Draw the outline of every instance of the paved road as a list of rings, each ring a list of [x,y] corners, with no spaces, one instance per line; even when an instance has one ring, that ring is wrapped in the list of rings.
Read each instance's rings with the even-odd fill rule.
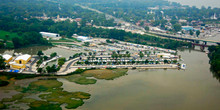
[[[40,59],[36,57],[32,57],[34,58],[34,61],[32,61],[29,67],[28,73],[29,72],[34,72],[32,70],[32,66]]]
[[[66,67],[64,68],[66,69],[61,72],[66,72],[70,67],[71,65],[72,67],[73,62],[77,61],[78,60],[80,59],[78,58],[76,58],[74,59],[68,63]]]
[[[83,6],[78,4],[76,4],[82,8],[90,10],[98,13],[105,14],[106,18],[115,19],[113,20],[117,23],[123,23],[121,22],[128,24],[130,24],[130,26],[134,27],[139,30],[144,31],[146,30],[142,27],[136,25],[129,22],[125,21],[122,19],[117,18],[111,15],[100,11],[86,6]]]
[[[213,43],[220,43],[220,41],[210,40],[203,39],[195,38],[183,37],[176,35],[167,34],[163,33],[153,32],[151,31],[152,34],[157,34],[155,35],[171,38],[169,37],[176,39],[182,39],[189,40],[202,41]]]

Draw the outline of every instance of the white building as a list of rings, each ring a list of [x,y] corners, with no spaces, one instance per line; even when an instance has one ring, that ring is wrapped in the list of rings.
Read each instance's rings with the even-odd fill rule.
[[[160,57],[164,58],[168,58],[167,59],[175,56],[173,55],[172,55],[169,53],[158,53],[157,56],[157,58],[162,58]]]
[[[153,31],[164,33],[166,33],[166,31],[161,29],[157,27],[150,27],[150,30]]]
[[[39,33],[44,37],[42,38],[46,38],[48,41],[51,37],[52,40],[57,40],[61,39],[60,35],[56,33],[42,32]]]
[[[12,56],[8,54],[4,54],[2,57],[4,58],[6,63],[8,63],[12,60]]]
[[[84,42],[91,42],[91,39],[89,37],[83,36],[79,36],[78,35],[77,40]]]

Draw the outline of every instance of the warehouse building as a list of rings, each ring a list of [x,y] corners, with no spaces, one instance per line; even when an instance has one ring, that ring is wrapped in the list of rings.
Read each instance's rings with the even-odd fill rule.
[[[42,32],[39,33],[44,37],[42,38],[46,38],[47,40],[52,39],[53,40],[57,40],[61,39],[60,35],[56,33]]]
[[[78,35],[77,40],[84,42],[91,42],[91,39],[89,37],[83,36],[79,36]]]

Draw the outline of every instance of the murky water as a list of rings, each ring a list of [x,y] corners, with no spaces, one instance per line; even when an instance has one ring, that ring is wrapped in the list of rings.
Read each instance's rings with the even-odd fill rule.
[[[96,84],[92,85],[79,85],[68,81],[63,79],[58,80],[64,83],[63,88],[68,91],[81,91],[88,92],[93,96],[82,106],[77,109],[84,110],[219,110],[220,90],[220,85],[219,81],[213,78],[212,74],[209,69],[208,58],[206,54],[202,52],[186,50],[178,53],[184,58],[184,62],[188,65],[186,70],[166,70],[160,69],[138,70],[129,70],[128,75],[121,77],[117,79],[108,81],[104,80],[98,80]]]
[[[70,82],[62,78],[58,78],[59,81],[63,82],[63,86],[64,90],[69,91],[78,91],[87,92],[91,94],[91,98],[86,101],[84,105],[78,108],[80,110],[219,110],[220,90],[220,85],[219,81],[215,78],[213,76],[209,69],[210,65],[208,63],[209,60],[206,54],[203,52],[192,50],[186,50],[178,52],[182,57],[187,65],[187,70],[166,69],[168,70],[160,69],[136,70],[129,70],[128,75],[123,76],[114,80],[98,80],[96,84],[90,85],[81,85]],[[45,53],[56,52],[59,54],[59,52],[63,53],[68,56],[64,49],[58,49],[53,47],[48,49],[43,50]],[[27,79],[22,81],[33,80],[31,79]]]

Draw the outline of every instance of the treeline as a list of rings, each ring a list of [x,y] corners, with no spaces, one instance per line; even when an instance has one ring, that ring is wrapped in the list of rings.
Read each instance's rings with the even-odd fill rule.
[[[56,18],[57,14],[61,17],[78,18],[82,18],[82,21],[80,23],[81,27],[87,26],[86,25],[86,23],[90,23],[93,25],[113,26],[117,24],[115,24],[113,19],[109,19],[109,20],[106,19],[104,14],[99,14],[99,13],[84,9],[78,6],[75,6],[67,4],[60,4],[56,2],[41,0],[1,0],[0,3],[0,30],[2,30],[13,33],[17,33],[19,37],[15,36],[17,37],[7,35],[4,40],[5,41],[0,41],[0,48],[18,48],[36,44],[41,45],[49,45],[49,43],[45,40],[42,37],[39,33],[41,31],[58,33],[64,36],[70,37],[74,33],[75,33],[81,30],[76,27],[78,26],[76,22],[71,23],[68,21],[55,23],[52,19],[46,20],[41,20],[34,18],[37,17],[46,16]],[[11,41],[8,39],[10,36]],[[10,46],[6,45],[10,43]]]
[[[105,15],[90,10],[84,9],[79,6],[77,6],[73,4],[69,4],[65,2],[59,2],[59,0],[57,1],[35,0],[1,0],[0,3],[0,14],[6,16],[4,15],[9,15],[15,19],[24,18],[42,17],[43,16],[52,17],[56,18],[59,14],[60,17],[68,18],[66,17],[73,18],[81,18],[87,22],[88,23],[92,23],[99,26],[115,26],[114,20],[110,19],[106,19]]]
[[[133,34],[129,32],[126,32],[122,30],[111,29],[111,30],[108,29],[96,28],[89,26],[86,25],[87,21],[86,20],[82,20],[79,25],[75,22],[66,21],[60,22],[55,22],[51,19],[47,20],[39,20],[35,18],[31,18],[25,19],[21,15],[27,16],[25,15],[32,16],[35,12],[36,11],[41,11],[45,9],[39,10],[41,9],[36,8],[36,10],[32,8],[43,5],[44,7],[48,1],[45,1],[41,3],[41,0],[38,1],[34,0],[30,2],[30,0],[18,0],[21,1],[17,4],[13,4],[11,0],[9,0],[9,3],[12,3],[12,6],[9,6],[8,2],[4,0],[2,0],[0,6],[0,13],[4,13],[5,14],[0,14],[0,30],[4,30],[10,32],[16,32],[21,37],[16,37],[12,39],[15,48],[18,48],[26,46],[33,44],[48,44],[48,42],[42,38],[40,34],[38,33],[41,31],[49,32],[58,33],[62,36],[70,37],[74,34],[96,37],[110,38],[119,40],[124,41],[142,44],[146,45],[146,44],[154,46],[162,47],[171,49],[175,49],[179,47],[185,46],[189,46],[191,44],[183,42],[169,39],[163,39],[153,36],[145,35]],[[14,10],[15,12],[10,11],[11,8],[17,9],[20,5],[24,7],[21,7],[20,11]],[[50,11],[46,14],[50,15],[52,15],[48,13],[55,13],[59,14],[59,13],[55,11],[57,10],[55,9]],[[83,14],[87,16],[91,14],[92,13],[85,13]],[[99,22],[101,22],[105,24],[104,20]],[[78,13],[77,9],[74,13]],[[48,5],[49,9],[50,5]],[[54,8],[56,7],[52,7],[50,8]],[[21,13],[20,15],[17,13]],[[32,4],[31,6],[29,5]],[[23,11],[25,12],[20,12]],[[64,13],[66,12],[65,10]]]
[[[159,20],[163,19],[163,17],[167,16],[174,20],[178,18],[179,19],[185,19],[189,21],[189,22],[193,20],[204,20],[211,17],[215,12],[217,17],[219,17],[220,12],[220,8],[213,8],[209,7],[207,8],[203,6],[201,9],[194,7],[196,6],[191,7],[187,6],[182,7],[180,4],[174,2],[170,3],[169,1],[161,0],[153,0],[155,1],[149,0],[140,1],[142,0],[135,1],[129,0],[127,1],[116,1],[112,3],[109,2],[105,3],[99,3],[87,4],[91,7],[107,13],[112,15],[118,18],[122,18],[127,21],[130,22],[135,23],[139,21],[140,20],[144,20],[148,21],[153,20]],[[151,9],[152,7],[156,7],[158,9]],[[153,13],[150,12],[152,11]]]
[[[191,43],[185,42],[169,39],[163,39],[158,37],[147,35],[134,34],[130,32],[125,32],[124,30],[110,29],[106,29],[90,27],[81,27],[83,28],[78,28],[76,33],[80,35],[90,36],[95,37],[99,37],[111,39],[115,39],[128,42],[136,43],[146,45],[156,46],[159,47],[171,49],[178,49],[176,48],[186,46],[190,47],[191,45]]]
[[[210,69],[214,74],[215,77],[220,80],[220,46],[211,46],[207,49],[209,50],[209,54],[208,54],[210,61],[209,62],[211,65]]]
[[[41,31],[46,31],[48,27],[46,23],[44,21],[40,21],[36,19],[31,19],[27,20],[21,19],[12,19],[15,17],[0,15],[0,30],[2,30],[10,32],[17,33],[19,37],[15,37],[11,36],[8,37],[13,37],[12,40],[15,49],[16,48],[24,47],[26,46],[38,44],[41,45],[49,45],[49,43],[44,39],[42,37],[39,33]]]

